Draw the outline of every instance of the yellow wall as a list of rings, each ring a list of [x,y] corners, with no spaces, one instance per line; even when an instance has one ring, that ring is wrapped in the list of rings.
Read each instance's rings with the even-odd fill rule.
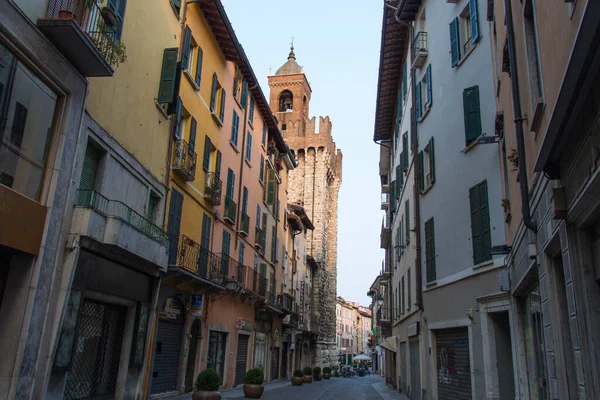
[[[166,163],[170,128],[170,121],[158,109],[155,103],[157,97],[164,49],[171,47],[179,47],[180,27],[168,1],[130,1],[127,5],[122,37],[122,42],[126,47],[127,61],[115,68],[114,77],[90,78],[89,92],[86,109],[93,119],[115,139],[157,178],[163,182],[167,173]],[[152,30],[151,39],[148,34],[150,26]]]

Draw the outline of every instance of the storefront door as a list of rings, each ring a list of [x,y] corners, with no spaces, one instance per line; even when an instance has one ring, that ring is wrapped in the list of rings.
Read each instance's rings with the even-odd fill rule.
[[[219,376],[222,384],[224,380],[224,371],[225,357],[227,332],[211,331],[209,339],[209,347],[207,368],[210,368],[215,370]]]

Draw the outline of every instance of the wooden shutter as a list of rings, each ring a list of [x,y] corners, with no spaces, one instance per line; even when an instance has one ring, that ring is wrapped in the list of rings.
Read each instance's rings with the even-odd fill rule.
[[[410,237],[410,207],[408,198],[405,202],[405,213],[406,217],[405,234],[405,241],[409,241]]]
[[[163,52],[163,57],[159,88],[157,103],[170,103],[174,101],[177,70],[177,64],[178,48],[166,48]]]
[[[424,191],[425,187],[424,165],[424,155],[422,150],[419,154],[419,191],[422,192]]]
[[[229,169],[228,167],[227,184],[226,193],[226,197],[233,200],[234,192],[235,176],[233,170]]]
[[[399,124],[402,118],[403,98],[402,92],[402,88],[399,88],[397,94],[397,106],[396,123]]]
[[[483,182],[471,188],[469,192],[471,215],[471,226],[472,234],[473,256],[474,264],[476,265],[491,259],[490,249],[491,245],[490,225],[488,200],[487,181]]]
[[[219,118],[222,122],[224,118],[225,106],[226,96],[226,92],[225,89],[221,89],[221,96],[220,109]]]
[[[411,291],[411,271],[409,267],[407,270],[407,310],[410,310],[411,306],[411,296],[412,298]]]
[[[470,23],[471,37],[471,41],[473,44],[477,41],[479,37],[478,26],[478,19],[477,0],[469,0]]]
[[[217,94],[218,88],[218,82],[216,73],[213,73],[212,89],[211,96],[210,107],[210,111],[214,113],[216,109]]]
[[[248,84],[246,80],[244,80],[242,84],[241,104],[242,108],[246,108],[248,92]]]
[[[268,205],[273,205],[275,201],[276,194],[275,191],[276,186],[275,177],[275,170],[270,168],[267,172],[267,201],[266,201]]]
[[[435,183],[435,162],[434,143],[434,139],[432,136],[429,141],[429,172],[431,177],[430,179],[431,183]]]
[[[80,182],[79,189],[86,190],[94,190],[95,188],[96,177],[97,167],[101,156],[101,152],[89,144],[88,144],[86,148],[82,170]]]
[[[257,205],[256,220],[256,228],[260,229],[261,225],[261,207],[258,203]]]
[[[400,198],[401,190],[404,183],[403,178],[403,173],[400,165],[396,166],[396,183],[397,183],[396,187],[396,191],[395,195],[397,200]]]
[[[222,255],[229,256],[230,252],[230,243],[231,237],[230,233],[226,230],[223,231],[222,248]]]
[[[434,221],[432,217],[430,220],[426,221],[425,225],[426,257],[426,266],[427,282],[431,282],[436,280],[435,257],[435,250],[434,227]]]
[[[170,244],[169,245],[169,264],[172,265],[176,264],[177,258],[180,230],[181,217],[182,211],[183,195],[173,188],[171,192],[169,208],[167,232],[169,237]]]
[[[203,169],[206,173],[207,172],[209,171],[210,163],[211,143],[211,141],[207,134],[205,137],[204,151],[203,160]]]
[[[122,34],[124,15],[126,7],[126,0],[108,0],[108,6],[111,10],[115,12],[117,19],[115,26],[116,34],[116,40],[120,41]]]
[[[173,135],[175,140],[180,140],[181,136],[181,132],[180,131],[181,127],[182,111],[182,102],[180,97],[177,97],[176,104],[176,109],[174,122]]]
[[[250,102],[249,119],[252,124],[253,122],[254,114],[254,110],[255,104],[254,100],[252,96],[250,96]]]
[[[266,124],[264,124],[262,130],[262,143],[264,147],[266,145],[267,129]]]
[[[459,23],[458,16],[449,24],[450,35],[451,53],[452,67],[456,66],[460,60],[460,42]]]
[[[242,209],[242,213],[247,214],[248,195],[248,190],[246,186],[244,186],[243,189]]]
[[[232,124],[231,137],[230,139],[232,143],[236,146],[237,146],[238,137],[239,125],[239,116],[235,110],[233,110],[232,119]]]
[[[215,175],[217,179],[220,179],[221,162],[221,158],[222,156],[220,151],[218,150],[217,149],[216,158]]]
[[[246,145],[246,159],[249,163],[251,160],[252,140],[252,135],[250,131],[248,131],[248,137]]]
[[[186,27],[184,37],[181,60],[183,69],[187,69],[188,71],[191,69],[190,60],[190,51],[192,34],[191,30],[188,25]]]
[[[395,209],[395,188],[396,184],[395,180],[392,180],[390,183],[389,196],[391,209],[392,217]]]
[[[203,51],[198,45],[197,50],[197,62],[195,78],[195,83],[199,86],[200,86],[201,78],[202,67],[203,57]]]
[[[408,170],[409,158],[409,151],[408,134],[407,132],[403,134],[403,148],[402,167],[404,171]]]
[[[402,85],[403,91],[403,95],[405,96],[407,95],[408,87],[408,74],[407,63],[405,62],[403,66],[403,81]]]
[[[430,63],[427,67],[426,71],[426,75],[427,95],[427,101],[426,105],[427,107],[431,107],[432,103],[432,84],[431,69],[431,65]]]
[[[209,216],[205,213],[203,213],[202,233],[201,240],[201,245],[204,249],[208,249],[210,245],[211,220]]]
[[[465,126],[465,137],[467,145],[481,135],[481,121],[479,97],[479,91],[478,86],[474,86],[463,90],[463,102]]]
[[[195,152],[196,130],[197,128],[197,122],[194,117],[191,117],[190,130],[188,146],[189,144],[189,152],[192,154],[196,153]]]
[[[421,98],[421,82],[418,82],[416,86],[416,115],[417,121],[421,120],[422,111]]]
[[[259,179],[260,181],[264,181],[264,168],[265,162],[264,157],[261,153],[260,159],[259,174]]]

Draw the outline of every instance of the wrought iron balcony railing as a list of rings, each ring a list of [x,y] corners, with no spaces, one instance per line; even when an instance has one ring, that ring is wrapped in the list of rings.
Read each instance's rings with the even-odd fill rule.
[[[222,183],[218,175],[214,172],[210,172],[206,174],[205,192],[208,197],[207,198],[213,205],[217,206],[221,204]]]
[[[179,140],[175,142],[173,152],[172,169],[179,173],[182,178],[188,181],[194,181],[196,168],[197,155],[185,140]]]
[[[272,306],[275,307],[277,307],[278,306],[276,293],[272,291],[268,291],[270,292],[267,292],[267,303]]]
[[[225,200],[225,204],[224,219],[232,224],[236,222],[237,208],[237,204],[230,198],[226,197]]]
[[[418,32],[413,41],[411,45],[411,58],[413,61],[413,65],[422,66],[425,59],[428,53],[427,44],[427,32]]]
[[[252,284],[252,291],[259,295],[259,296],[266,297],[267,295],[267,279],[258,272],[254,270],[253,269],[252,276],[253,277]]]
[[[167,233],[161,228],[155,225],[149,220],[120,201],[110,200],[94,190],[88,190],[78,189],[75,206],[91,208],[107,216],[120,219],[121,220],[150,238],[166,246],[168,242]]]
[[[186,270],[202,278],[218,283],[222,283],[222,260],[220,256],[213,253],[188,237],[183,235],[174,235],[170,236],[171,243],[169,257],[169,266],[181,268]]]
[[[247,236],[249,235],[250,218],[249,217],[246,213],[242,212],[241,215],[241,219],[240,234]]]
[[[390,322],[391,316],[391,308],[386,307],[382,307],[377,310],[376,315],[376,319],[378,324],[382,323],[386,323]]]
[[[280,301],[281,307],[285,310],[289,311],[293,311],[294,300],[292,296],[286,293],[283,293],[285,294],[278,296],[280,297]]]

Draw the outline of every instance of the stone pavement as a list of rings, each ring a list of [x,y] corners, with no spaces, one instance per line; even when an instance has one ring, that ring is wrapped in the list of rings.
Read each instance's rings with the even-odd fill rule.
[[[282,381],[269,383],[265,384],[265,391],[261,399],[266,400],[358,400],[409,400],[409,398],[386,386],[384,379],[375,375],[369,377],[341,378],[333,378],[299,386],[292,386],[290,381]],[[221,392],[223,399],[228,399],[245,398],[241,387],[222,391]],[[187,400],[191,399],[191,394],[170,399],[179,400]]]

